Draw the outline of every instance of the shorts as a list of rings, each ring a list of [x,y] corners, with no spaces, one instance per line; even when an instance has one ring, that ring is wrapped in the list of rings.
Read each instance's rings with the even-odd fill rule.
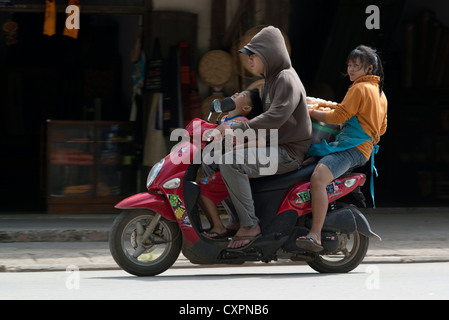
[[[200,188],[200,194],[204,196],[213,201],[215,205],[217,205],[230,196],[227,188],[221,176],[221,172],[215,172],[215,173],[203,179],[199,182]]]
[[[366,158],[356,147],[351,149],[328,155],[323,157],[319,162],[327,166],[330,170],[333,175],[333,178],[336,179],[346,173],[351,169],[365,165],[368,160]]]

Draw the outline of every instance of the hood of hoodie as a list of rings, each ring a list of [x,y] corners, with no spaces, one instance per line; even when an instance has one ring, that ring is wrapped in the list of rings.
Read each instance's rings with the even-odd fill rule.
[[[270,26],[263,29],[251,39],[251,41],[244,47],[258,55],[261,59],[265,66],[266,71],[265,78],[268,79],[276,75],[283,70],[291,68],[291,60],[286,46],[284,37],[281,31],[277,28]]]

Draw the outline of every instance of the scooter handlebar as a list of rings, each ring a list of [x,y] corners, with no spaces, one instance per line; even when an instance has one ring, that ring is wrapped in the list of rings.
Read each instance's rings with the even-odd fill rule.
[[[210,105],[210,111],[218,113],[227,112],[234,110],[236,107],[235,103],[233,99],[229,97],[227,97],[221,101],[218,99],[213,100],[213,101]]]

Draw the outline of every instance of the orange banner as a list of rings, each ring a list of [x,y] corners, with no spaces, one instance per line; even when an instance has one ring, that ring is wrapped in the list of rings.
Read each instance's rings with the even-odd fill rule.
[[[44,20],[43,34],[48,36],[52,36],[56,34],[56,9],[55,0],[46,0],[45,21]]]

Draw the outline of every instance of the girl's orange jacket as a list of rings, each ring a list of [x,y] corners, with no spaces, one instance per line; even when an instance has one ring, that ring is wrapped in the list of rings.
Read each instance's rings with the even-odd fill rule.
[[[367,141],[357,147],[368,160],[373,152],[373,144],[378,144],[382,135],[385,134],[387,127],[387,99],[384,92],[380,97],[379,86],[380,77],[369,75],[356,80],[349,89],[344,99],[341,103],[336,105],[334,110],[327,112],[326,117],[326,123],[335,124],[340,124],[345,122],[355,116],[357,116],[359,122],[364,131],[370,136],[372,141]]]

